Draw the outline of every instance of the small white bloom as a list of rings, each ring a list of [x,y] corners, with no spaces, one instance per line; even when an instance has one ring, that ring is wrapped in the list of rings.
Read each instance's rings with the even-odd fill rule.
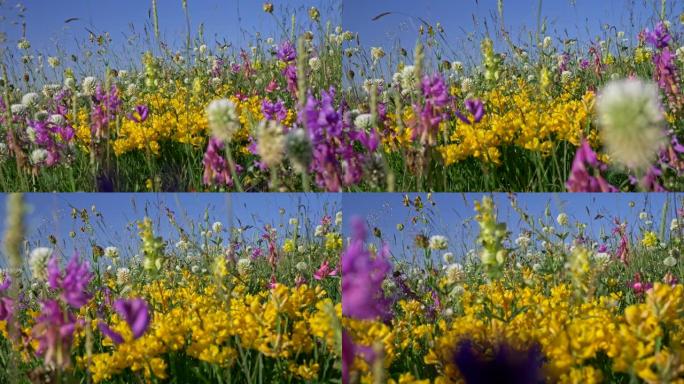
[[[27,112],[27,107],[23,104],[15,104],[11,105],[10,109],[13,115],[24,116]]]
[[[48,64],[51,68],[55,68],[59,66],[60,64],[61,63],[59,58],[54,56],[50,56],[49,58],[48,56]]]
[[[191,268],[191,272],[196,274],[197,273],[200,271],[200,267],[196,265],[193,265]]]
[[[568,225],[569,221],[568,215],[564,213],[560,213],[557,217],[557,219],[556,220],[559,225],[564,226]]]
[[[130,272],[129,268],[121,267],[123,268],[118,268],[116,273],[117,283],[120,286],[126,285],[130,283]]]
[[[546,36],[543,40],[543,49],[546,50],[550,48],[552,44],[552,39],[550,36]]]
[[[321,237],[325,235],[325,231],[323,226],[321,225],[317,225],[315,229],[314,237]]]
[[[602,263],[606,262],[610,260],[610,254],[606,252],[598,252],[594,255],[594,259],[599,262]]]
[[[33,108],[37,106],[40,100],[40,95],[34,92],[32,92],[25,94],[22,98],[22,104],[26,106],[28,108]]]
[[[321,67],[321,63],[319,58],[317,57],[313,57],[309,59],[309,66],[314,72],[318,72]]]
[[[46,281],[47,277],[47,266],[51,256],[52,256],[53,250],[49,248],[45,247],[39,247],[32,250],[29,256],[29,265],[32,275],[35,280],[42,281]]]
[[[341,226],[342,224],[343,219],[343,215],[342,211],[338,211],[336,214],[335,219],[335,225],[337,226]]]
[[[215,100],[210,103],[206,110],[209,126],[214,136],[225,143],[229,143],[234,135],[240,129],[240,124],[238,118],[235,104],[231,101],[227,99],[221,99],[219,100]]]
[[[429,248],[433,250],[443,250],[447,249],[448,245],[448,241],[446,237],[441,235],[434,235],[430,237],[429,242]]]
[[[48,118],[48,122],[57,126],[64,126],[66,123],[66,119],[63,115],[59,114],[53,114]]]
[[[117,247],[111,246],[109,246],[105,248],[104,255],[109,258],[113,259],[117,259],[119,256],[119,251]]]
[[[301,261],[300,262],[296,264],[296,269],[300,272],[305,272],[308,268],[307,262]]]
[[[677,263],[677,259],[672,256],[668,256],[663,260],[663,264],[668,267],[674,267]]]
[[[644,211],[643,211],[639,213],[639,219],[643,221],[647,220],[648,218],[648,213]]]
[[[445,252],[442,257],[444,262],[447,264],[451,264],[454,262],[455,258],[453,253],[451,252]]]
[[[82,92],[87,96],[93,96],[95,93],[97,89],[98,82],[96,78],[91,76],[90,76],[83,78],[82,87]]]
[[[212,224],[212,230],[217,233],[221,232],[223,228],[223,226],[221,222],[219,221],[217,221]]]
[[[48,151],[42,148],[38,148],[33,150],[30,157],[33,164],[40,164],[47,160],[47,159],[49,155]]]
[[[249,273],[252,269],[252,263],[250,259],[248,258],[240,258],[237,262],[237,269],[239,274],[244,275]]]
[[[370,114],[359,114],[354,120],[354,124],[357,128],[365,130],[369,130],[371,129],[373,124],[372,119],[372,115]]]
[[[524,248],[528,247],[531,241],[530,237],[525,234],[521,234],[516,238],[515,243],[518,247]]]
[[[293,217],[289,219],[289,225],[294,226],[298,226],[299,223],[297,218],[295,217]]]
[[[671,220],[670,230],[673,232],[677,231],[680,227],[680,224],[679,219],[675,218]]]

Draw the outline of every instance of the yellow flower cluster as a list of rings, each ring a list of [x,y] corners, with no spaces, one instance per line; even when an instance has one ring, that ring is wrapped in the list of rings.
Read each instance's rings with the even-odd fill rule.
[[[548,287],[538,284],[512,286],[499,282],[467,288],[458,300],[459,312],[452,315],[440,315],[435,322],[424,317],[424,304],[417,300],[401,301],[391,324],[375,321],[364,321],[345,318],[343,322],[357,344],[367,346],[382,345],[385,368],[416,353],[422,356],[423,362],[434,367],[439,374],[434,383],[442,384],[462,382],[458,368],[453,364],[453,354],[460,341],[469,340],[478,345],[490,345],[504,343],[518,349],[524,349],[537,344],[546,358],[543,370],[546,381],[562,383],[600,383],[605,379],[600,367],[594,362],[602,355],[611,359],[613,372],[633,373],[648,383],[684,382],[684,285],[657,284],[647,294],[644,303],[629,306],[622,312],[619,308],[620,295],[616,294],[573,300],[573,285],[565,284]],[[373,370],[363,358],[357,356],[352,369],[361,372],[361,382],[370,382],[373,378]],[[405,373],[395,382],[421,382],[412,375]]]
[[[132,372],[142,372],[145,377],[167,378],[165,357],[172,353],[182,353],[195,359],[222,367],[230,367],[237,363],[239,356],[250,351],[263,355],[267,359],[281,359],[295,377],[306,380],[318,377],[319,364],[315,360],[314,350],[317,345],[323,345],[327,352],[340,356],[337,338],[341,305],[335,306],[324,290],[319,287],[300,286],[291,288],[281,284],[271,290],[265,290],[254,294],[248,293],[247,287],[236,278],[230,291],[208,279],[198,277],[184,271],[181,276],[172,277],[147,285],[139,294],[148,298],[153,315],[149,330],[139,339],[133,340],[126,324],[115,316],[110,320],[113,329],[124,336],[125,342],[115,346],[109,351],[93,355],[89,367],[95,382],[107,380],[129,368]],[[80,364],[87,365],[87,359],[80,358]],[[173,285],[179,277],[183,283]]]
[[[471,157],[493,164],[501,164],[502,147],[513,146],[545,155],[549,155],[557,143],[565,141],[578,146],[582,137],[589,135],[590,142],[596,142],[596,132],[584,132],[591,117],[595,95],[590,91],[579,97],[575,96],[579,83],[569,84],[567,90],[557,97],[551,97],[522,80],[515,82],[505,82],[487,93],[483,99],[486,106],[486,115],[480,122],[470,125],[456,119],[454,129],[447,132],[448,142],[438,148],[447,166]]]

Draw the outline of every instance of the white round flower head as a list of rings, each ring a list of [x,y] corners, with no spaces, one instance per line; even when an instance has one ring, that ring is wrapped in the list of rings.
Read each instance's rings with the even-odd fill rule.
[[[310,68],[315,72],[317,72],[319,71],[321,67],[321,63],[319,58],[317,57],[313,57],[311,58],[310,58],[308,63]]]
[[[546,36],[543,40],[543,47],[545,50],[550,48],[552,44],[552,39],[550,36]]]
[[[22,98],[22,102],[20,102],[28,108],[33,108],[37,106],[40,100],[40,95],[34,92],[32,92],[25,94]]]
[[[180,239],[176,244],[176,248],[177,248],[184,251],[188,249],[188,245],[189,245],[187,241]]]
[[[603,90],[597,99],[597,109],[601,135],[606,147],[607,152],[611,159],[633,170],[645,170],[653,163],[662,147],[666,142],[666,135],[663,127],[664,117],[660,104],[658,87],[655,83],[629,79],[610,82]]]
[[[446,237],[441,235],[434,235],[430,237],[429,242],[429,248],[433,250],[443,250],[447,249],[448,245],[448,241]]]
[[[129,268],[121,267],[123,268],[118,268],[116,272],[117,284],[120,286],[127,285],[130,281],[130,272]]]
[[[64,83],[64,88],[68,89],[73,90],[75,89],[76,85],[75,79],[72,77],[66,77],[64,80],[63,85]]]
[[[454,61],[451,65],[453,71],[460,73],[464,70],[464,65],[462,62],[458,61]]]
[[[196,265],[193,265],[191,268],[191,272],[196,274],[197,273],[200,271],[200,267]]]
[[[532,270],[535,272],[539,272],[541,270],[542,266],[540,263],[534,263],[532,266]]]
[[[559,225],[563,226],[567,226],[569,222],[569,219],[566,213],[560,213],[557,217],[557,219],[556,220]]]
[[[91,76],[90,76],[83,78],[82,87],[82,92],[87,96],[92,96],[96,93],[97,89],[98,82],[96,78]]]
[[[48,151],[42,148],[37,148],[32,151],[30,158],[33,164],[39,164],[47,160],[49,154]]]
[[[594,259],[599,262],[602,263],[608,262],[610,258],[610,254],[606,252],[598,252],[594,255]]]
[[[467,77],[467,78],[462,79],[461,84],[461,88],[463,92],[467,94],[471,92],[473,90],[474,86],[474,82],[472,78]]]
[[[385,52],[383,48],[381,47],[371,47],[371,56],[374,61],[377,61],[385,56]]]
[[[452,284],[460,280],[463,275],[464,270],[462,265],[458,263],[454,263],[447,266],[445,274],[449,283]]]
[[[30,142],[35,143],[36,139],[36,132],[34,128],[29,126],[29,127],[26,128],[26,133],[28,138]]]
[[[217,233],[221,232],[223,228],[223,224],[219,221],[217,221],[212,224],[212,230]]]
[[[337,226],[341,226],[343,221],[343,213],[342,211],[338,211],[336,214],[335,219],[335,225]]]
[[[324,236],[325,232],[324,231],[324,227],[321,225],[317,225],[315,229],[314,237],[320,237]]]
[[[130,96],[134,96],[137,92],[138,90],[138,86],[134,83],[129,83],[126,89],[126,95]]]
[[[673,218],[671,222],[670,228],[671,232],[674,232],[680,229],[680,223],[678,218]]]
[[[639,219],[643,221],[647,220],[648,218],[648,213],[644,211],[643,211],[639,213]]]
[[[29,265],[32,275],[35,280],[42,281],[46,281],[47,277],[47,266],[50,258],[54,250],[46,247],[39,247],[32,250],[29,256]]]
[[[308,268],[307,262],[301,261],[296,264],[296,269],[300,272],[305,272]]]
[[[109,246],[105,248],[104,255],[109,258],[113,259],[117,259],[119,256],[119,251],[117,247],[111,246]]]
[[[26,50],[30,49],[31,45],[29,41],[27,39],[23,38],[18,42],[17,46],[19,50]]]
[[[202,55],[206,54],[207,50],[207,45],[203,44],[201,45],[200,45],[199,49],[199,53]]]
[[[524,234],[520,234],[516,239],[515,242],[518,247],[520,247],[524,248],[528,247],[531,241],[530,237],[528,235]]]
[[[45,97],[49,99],[55,97],[53,96],[63,88],[60,84],[53,83],[51,84],[45,84],[42,89],[42,92]]]
[[[239,274],[243,275],[247,274],[251,271],[252,267],[251,260],[248,258],[242,258],[237,261],[237,269]]]
[[[34,115],[34,119],[41,122],[46,122],[49,116],[49,113],[45,110],[38,110],[40,111],[36,111]]]
[[[57,126],[64,126],[66,123],[66,119],[63,115],[59,114],[53,114],[48,118],[48,122]]]
[[[567,84],[572,78],[573,74],[571,71],[566,71],[568,70],[561,72],[561,81],[563,84]]]
[[[262,161],[270,168],[278,166],[282,161],[284,157],[286,139],[284,134],[282,125],[276,121],[272,120],[261,121],[257,128],[257,133],[258,153]]]
[[[294,226],[298,226],[299,222],[297,218],[295,217],[293,217],[289,219],[289,225]]]
[[[409,92],[413,92],[416,88],[419,82],[417,77],[416,70],[414,66],[405,66],[401,72],[400,80],[402,89]]]
[[[371,129],[372,125],[372,115],[370,114],[359,114],[354,120],[354,124],[357,128],[362,129],[367,131]]]
[[[126,70],[119,70],[117,74],[117,77],[121,79],[125,79],[128,78],[129,74],[130,73]]]
[[[206,110],[209,126],[214,137],[228,144],[240,127],[235,104],[231,101],[227,99],[222,99],[218,100],[215,100],[210,103]]]
[[[454,262],[455,258],[453,253],[451,252],[445,252],[442,257],[445,264],[451,264]]]
[[[11,105],[10,109],[13,115],[18,116],[24,116],[27,112],[27,107],[23,104],[14,104],[12,105]]]
[[[305,246],[300,244],[299,246],[298,244],[297,250],[299,253],[303,253],[305,250]]]
[[[673,267],[677,264],[677,260],[676,258],[672,256],[668,256],[663,260],[663,264],[668,267]]]

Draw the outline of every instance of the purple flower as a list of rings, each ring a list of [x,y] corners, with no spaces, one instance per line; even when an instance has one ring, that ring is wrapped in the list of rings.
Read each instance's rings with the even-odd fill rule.
[[[228,169],[227,163],[221,152],[223,150],[224,146],[223,142],[212,136],[208,142],[208,146],[203,159],[204,170],[203,179],[204,184],[210,186],[223,186],[223,185],[231,187],[233,185],[233,181]],[[240,171],[242,169],[236,164],[236,171]]]
[[[290,62],[295,60],[296,56],[296,51],[293,45],[289,40],[285,40],[279,46],[276,54],[278,59],[285,62]]]
[[[505,344],[497,345],[492,347],[476,345],[472,340],[464,340],[459,343],[453,357],[453,361],[458,368],[466,383],[477,384],[505,382],[516,384],[532,384],[544,382],[542,370],[544,358],[541,348],[536,344],[525,350],[517,350]]]
[[[657,49],[662,49],[668,46],[671,39],[671,35],[669,33],[665,24],[661,20],[656,26],[655,31],[651,31],[648,29],[644,29],[644,34],[647,42]]]
[[[48,367],[59,368],[64,368],[69,367],[71,363],[70,358],[71,346],[77,322],[73,314],[67,311],[64,311],[57,300],[47,300],[42,303],[42,308],[41,313],[32,329],[32,334],[35,339],[39,341],[38,355],[43,357],[45,363]]]
[[[281,122],[287,118],[287,110],[283,101],[279,100],[276,102],[271,102],[266,99],[264,99],[262,103],[262,112],[264,116],[267,120],[276,120]]]
[[[365,243],[367,236],[365,225],[359,217],[352,219],[352,229],[353,235],[351,243],[342,255],[342,299],[343,315],[360,319],[372,319],[379,318],[386,319],[389,315],[389,301],[384,295],[382,284],[387,275],[393,268],[388,260],[389,250],[385,246],[374,257],[366,248]]]
[[[148,107],[145,105],[137,105],[134,112],[128,115],[128,118],[132,121],[139,123],[146,121],[148,117],[149,111]]]
[[[134,339],[138,339],[145,333],[149,326],[149,311],[148,306],[145,300],[138,298],[133,299],[119,299],[114,302],[113,307],[115,310],[127,323],[131,329]],[[114,331],[105,323],[100,320],[98,327],[102,333],[109,337],[114,343],[119,344],[124,342],[124,338],[118,333]]]
[[[7,320],[11,315],[13,311],[13,301],[11,298],[2,296],[4,297],[0,297],[0,321]],[[0,294],[4,294],[9,288],[11,284],[11,279],[7,273],[3,273],[4,276],[2,284],[0,284]]]
[[[93,276],[89,269],[89,265],[87,261],[79,262],[78,258],[78,254],[75,254],[70,261],[62,273],[57,260],[54,256],[48,263],[48,283],[50,288],[57,291],[61,291],[61,298],[73,308],[78,309],[85,305],[91,299],[92,295],[87,290],[89,284]]]
[[[467,124],[479,123],[485,115],[484,105],[482,101],[478,99],[466,99],[465,104],[466,109],[473,117],[472,123],[469,118],[463,115],[460,111],[456,110],[455,114],[460,120]]]
[[[566,187],[569,192],[616,192],[619,190],[610,184],[601,176],[600,172],[606,169],[606,165],[600,162],[597,157],[596,153],[592,150],[587,141],[583,139],[581,144],[576,153],[572,166],[570,175],[566,183]],[[598,176],[593,176],[589,171],[589,168],[595,168]]]

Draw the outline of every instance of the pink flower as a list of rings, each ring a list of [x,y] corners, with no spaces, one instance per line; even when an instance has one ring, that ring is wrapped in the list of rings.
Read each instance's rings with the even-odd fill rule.
[[[318,270],[313,274],[313,277],[317,280],[322,280],[327,277],[331,276],[335,276],[337,275],[337,271],[329,266],[329,262],[327,260],[322,263],[322,264]]]

